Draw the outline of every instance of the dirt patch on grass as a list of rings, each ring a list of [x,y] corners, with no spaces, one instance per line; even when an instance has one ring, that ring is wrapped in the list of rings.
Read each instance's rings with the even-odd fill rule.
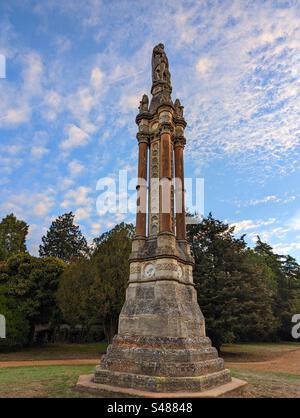
[[[300,398],[300,348],[278,347],[269,348],[265,346],[260,352],[255,347],[251,352],[246,352],[247,348],[244,347],[245,351],[242,356],[238,356],[238,361],[229,361],[225,359],[225,363],[226,367],[231,369],[233,376],[248,381],[249,385],[247,390],[243,397],[258,398],[264,397],[279,398]],[[263,361],[253,361],[261,358],[268,359]],[[239,361],[244,358],[251,359],[247,361]],[[239,348],[243,351],[243,346]],[[230,356],[230,360],[235,357]]]

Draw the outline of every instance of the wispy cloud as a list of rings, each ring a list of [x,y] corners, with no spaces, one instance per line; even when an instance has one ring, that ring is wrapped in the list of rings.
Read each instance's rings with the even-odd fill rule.
[[[74,125],[69,125],[66,129],[67,138],[63,140],[61,144],[61,148],[64,150],[69,150],[73,148],[80,147],[87,145],[89,141],[89,135],[80,128],[79,127]]]
[[[228,184],[224,185],[227,198],[239,205],[239,230],[252,236],[258,231],[284,243],[285,239],[296,240],[289,236],[292,230],[285,222],[295,216],[288,211],[297,204],[297,185],[291,185],[290,177],[300,171],[300,130],[299,126],[300,80],[300,12],[297,2],[255,1],[248,3],[237,0],[214,1],[154,0],[150,3],[137,1],[105,2],[101,0],[36,2],[11,0],[9,7],[1,4],[0,51],[8,60],[8,77],[0,82],[0,113],[1,143],[1,201],[8,204],[1,211],[15,208],[21,215],[28,212],[42,218],[44,195],[49,188],[54,189],[46,218],[65,210],[77,211],[76,216],[89,233],[103,230],[116,221],[113,217],[96,218],[92,193],[99,176],[114,175],[121,167],[135,172],[137,155],[135,118],[141,94],[150,91],[151,79],[150,70],[152,47],[159,42],[164,42],[169,59],[174,93],[184,105],[187,123],[186,169],[202,175],[207,168],[211,189],[207,189],[208,197],[218,196],[222,186],[218,176],[227,176],[226,167],[240,182],[236,191]],[[33,182],[37,199],[29,200],[28,206],[21,204],[15,196],[24,197],[24,190],[31,190]],[[286,176],[287,180],[284,192],[267,183]],[[234,217],[220,209],[220,217]],[[290,231],[281,240],[286,228]],[[80,178],[81,187],[74,181]],[[277,222],[264,224],[275,218]],[[282,213],[273,213],[278,208]]]
[[[249,220],[244,220],[230,224],[235,227],[235,231],[236,233],[245,232],[255,229],[259,231],[262,226],[270,225],[275,223],[277,219],[273,218],[270,218],[266,220],[256,220],[256,221],[248,219]]]

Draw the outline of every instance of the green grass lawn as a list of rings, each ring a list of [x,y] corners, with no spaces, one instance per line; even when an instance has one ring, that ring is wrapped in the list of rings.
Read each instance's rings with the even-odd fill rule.
[[[248,381],[248,387],[245,397],[265,398],[300,398],[300,376],[286,373],[276,372],[255,371],[247,370],[231,369],[231,376]]]
[[[221,355],[225,360],[230,361],[259,361],[270,360],[278,355],[289,351],[296,350],[300,348],[300,342],[279,342],[277,343],[251,343],[229,344],[224,344],[221,348]]]
[[[93,373],[95,366],[32,366],[30,367],[0,368],[0,398],[13,397],[48,397],[46,398],[62,397],[66,398],[73,397],[89,397],[89,395],[85,395],[74,391],[74,386],[78,379],[79,375]]]
[[[92,397],[91,395],[76,392],[74,388],[79,375],[93,373],[95,366],[32,366],[28,367],[4,368],[0,369],[0,398],[13,397],[41,397],[54,398],[61,397],[65,398]],[[232,369],[232,376],[249,381],[249,388],[246,397],[300,397],[300,376],[284,373],[278,373]]]
[[[291,373],[276,372],[251,369],[251,361],[258,361],[269,360],[281,354],[299,349],[300,343],[254,343],[252,344],[230,344],[223,346],[221,355],[225,357],[226,362],[233,361],[231,372],[233,376],[249,382],[249,388],[245,396],[250,397],[295,397],[300,398],[300,375]],[[73,391],[79,375],[93,373],[95,366],[85,365],[52,365],[47,366],[8,367],[0,368],[0,398],[11,397],[90,397],[92,396]],[[51,345],[40,348],[29,349],[14,353],[0,354],[0,361],[37,360],[75,359],[98,358],[106,349],[106,344],[98,343],[96,344],[79,344]],[[249,368],[243,369],[238,366],[239,361],[249,361]]]
[[[65,359],[80,359],[99,358],[100,355],[106,352],[107,344],[105,343],[88,343],[86,344],[51,344],[40,347],[27,348],[23,350],[15,352],[7,353],[0,353],[0,361],[11,361],[34,360],[42,360]]]

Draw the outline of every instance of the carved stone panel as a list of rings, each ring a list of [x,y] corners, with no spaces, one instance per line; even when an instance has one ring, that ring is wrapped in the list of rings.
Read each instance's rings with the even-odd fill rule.
[[[150,187],[149,194],[149,235],[153,237],[157,236],[159,229],[159,175],[160,177],[159,168],[159,141],[157,140],[151,143],[150,152],[150,182],[149,189]]]

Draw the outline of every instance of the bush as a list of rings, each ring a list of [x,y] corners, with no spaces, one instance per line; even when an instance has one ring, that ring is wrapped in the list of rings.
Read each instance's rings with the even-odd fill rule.
[[[21,313],[18,308],[18,304],[16,300],[12,299],[7,300],[4,295],[0,295],[0,313],[5,316],[6,320],[6,339],[0,339],[0,351],[9,351],[16,350],[23,347],[28,344],[29,330],[29,324],[28,322]]]

